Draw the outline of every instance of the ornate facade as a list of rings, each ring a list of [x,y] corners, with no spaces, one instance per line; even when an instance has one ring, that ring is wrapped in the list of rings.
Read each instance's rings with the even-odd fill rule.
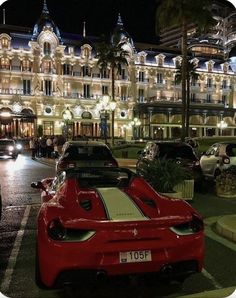
[[[0,135],[19,137],[28,137],[37,135],[42,128],[44,135],[62,134],[66,125],[73,137],[84,135],[95,138],[101,137],[101,116],[104,111],[99,103],[103,96],[111,93],[111,76],[110,69],[103,71],[97,66],[96,49],[96,38],[86,37],[85,27],[82,35],[62,33],[51,18],[45,0],[40,18],[32,30],[2,24],[0,28]],[[127,66],[123,66],[122,70],[116,75],[115,90],[116,107],[115,112],[115,136],[127,138],[168,138],[180,136],[181,116],[181,86],[175,83],[176,70],[181,62],[181,55],[179,50],[169,48],[164,50],[157,46],[150,49],[136,45],[125,30],[120,15],[114,32],[125,43],[124,48],[129,53]],[[191,82],[190,127],[190,135],[195,136],[218,135],[235,135],[236,103],[236,77],[233,67],[232,61],[225,59],[224,55],[202,55],[198,53],[193,56],[194,49],[191,53],[191,60],[195,63],[199,79]],[[112,120],[107,119],[109,134]],[[69,121],[63,116],[70,114]],[[234,47],[230,47],[233,58]],[[223,128],[220,123],[224,123],[228,126]],[[136,117],[139,121],[132,121]]]

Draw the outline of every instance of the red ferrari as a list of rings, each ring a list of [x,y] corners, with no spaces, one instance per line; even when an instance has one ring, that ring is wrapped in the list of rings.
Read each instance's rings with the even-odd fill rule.
[[[41,189],[42,206],[39,211],[37,222],[36,282],[40,286],[51,287],[74,279],[78,280],[79,274],[86,275],[128,275],[155,272],[161,277],[182,281],[190,274],[201,271],[203,267],[204,251],[204,245],[203,222],[201,216],[186,201],[165,197],[158,193],[141,177],[127,169],[119,168],[80,168],[82,169],[62,172],[54,178],[32,183],[32,187]]]

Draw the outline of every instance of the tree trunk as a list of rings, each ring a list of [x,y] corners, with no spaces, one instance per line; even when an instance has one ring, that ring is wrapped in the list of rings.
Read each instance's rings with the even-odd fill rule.
[[[112,101],[115,101],[115,68],[116,67],[112,66]],[[112,146],[114,146],[114,119],[115,111],[112,111],[111,132],[111,136]]]
[[[183,142],[186,136],[186,87],[187,67],[187,25],[186,20],[183,16],[182,25],[182,42],[181,46],[182,56],[182,128],[181,139]]]
[[[186,137],[190,136],[189,135],[189,126],[190,110],[190,78],[189,69],[187,72],[187,80],[186,82],[187,86],[186,103],[186,130],[185,134],[186,132]]]

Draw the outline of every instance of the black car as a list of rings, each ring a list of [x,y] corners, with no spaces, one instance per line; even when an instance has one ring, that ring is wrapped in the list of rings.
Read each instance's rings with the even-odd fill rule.
[[[143,151],[139,152],[140,154],[136,166],[137,174],[142,175],[142,167],[145,162],[154,160],[155,159],[163,158],[170,159],[177,163],[182,165],[188,169],[193,175],[194,180],[197,182],[201,181],[203,177],[201,169],[199,160],[193,148],[188,144],[184,142],[178,141],[149,141],[146,145]]]
[[[18,152],[15,141],[12,139],[0,139],[0,157],[13,157],[11,158],[16,159],[18,155]]]
[[[91,141],[69,141],[64,144],[62,149],[62,153],[58,160],[56,164],[56,171],[59,172],[70,168],[93,167],[117,167],[118,163],[113,156],[111,151],[107,145],[101,142]]]

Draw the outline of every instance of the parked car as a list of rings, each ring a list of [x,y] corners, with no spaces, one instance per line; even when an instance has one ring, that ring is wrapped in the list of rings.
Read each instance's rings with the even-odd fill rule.
[[[113,156],[111,151],[108,146],[101,142],[91,141],[69,141],[64,144],[62,149],[62,153],[57,162],[56,163],[56,171],[61,171],[65,170],[69,168],[88,167],[117,167],[118,163]]]
[[[15,141],[12,139],[0,139],[0,156],[5,157],[5,156],[12,157],[14,159],[16,159],[18,155],[18,150],[17,150]]]
[[[156,159],[160,159],[164,158],[166,159],[170,159],[186,168],[191,172],[194,179],[196,183],[200,182],[202,179],[202,173],[199,160],[193,148],[188,144],[184,142],[178,141],[149,141],[146,145],[143,151],[139,152],[140,154],[136,165],[137,173],[142,176],[142,169],[145,168],[145,164]]]
[[[51,287],[58,286],[66,282],[80,281],[80,277],[90,274],[90,278],[100,275],[107,276],[140,274],[157,272],[157,277],[181,281],[193,273],[199,272],[203,269],[204,249],[203,219],[191,205],[182,200],[168,198],[156,192],[144,179],[128,169],[120,168],[88,168],[69,169],[61,172],[54,178],[48,178],[31,184],[31,186],[42,190],[41,195],[42,205],[39,211],[37,221],[36,282],[40,287]]]
[[[214,143],[207,151],[203,153],[200,159],[200,164],[203,174],[205,177],[210,179],[214,179],[222,173],[222,171],[228,168],[232,165],[236,165],[236,142],[217,142],[219,143]]]

